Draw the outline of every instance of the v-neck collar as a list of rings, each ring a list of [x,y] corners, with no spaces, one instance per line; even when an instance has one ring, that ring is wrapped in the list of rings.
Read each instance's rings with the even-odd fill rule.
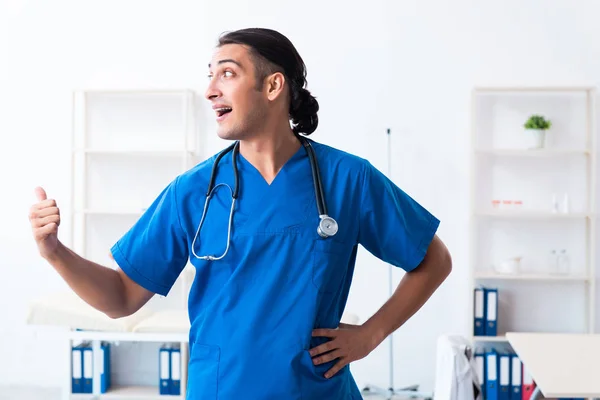
[[[279,171],[275,176],[271,183],[268,183],[267,181],[257,168],[250,162],[239,152],[237,154],[238,168],[240,171],[250,171],[258,177],[262,183],[268,187],[272,186],[280,177],[282,175],[287,173],[287,171],[294,162],[302,157],[302,155],[306,153],[306,151],[303,144],[301,142],[300,146],[292,156],[284,163],[282,167]]]

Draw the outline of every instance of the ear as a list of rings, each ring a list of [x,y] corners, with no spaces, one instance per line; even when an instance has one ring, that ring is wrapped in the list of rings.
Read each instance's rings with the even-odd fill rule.
[[[284,90],[286,81],[285,80],[285,76],[280,72],[276,72],[267,77],[266,82],[266,88],[268,99],[272,101],[283,95]]]

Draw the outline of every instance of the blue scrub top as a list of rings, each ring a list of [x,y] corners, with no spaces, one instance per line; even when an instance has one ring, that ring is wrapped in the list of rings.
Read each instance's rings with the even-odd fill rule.
[[[216,155],[176,178],[168,185],[138,221],[112,248],[114,259],[128,276],[150,291],[166,296],[189,260],[196,267],[196,275],[189,295],[190,339],[190,358],[187,393],[189,399],[250,400],[266,399],[305,400],[342,400],[362,398],[348,365],[328,380],[323,375],[336,361],[314,366],[307,350],[329,339],[311,337],[314,328],[337,328],[344,310],[352,279],[359,244],[380,259],[408,271],[418,267],[440,223],[436,218],[364,159],[311,140],[318,160],[329,215],[337,220],[340,229],[334,237],[322,240],[317,233],[318,214],[309,159],[303,146],[291,157],[270,185],[240,153],[237,158],[240,190],[234,213],[229,252],[222,260],[209,262],[197,259],[190,250],[204,207],[206,190]],[[212,198],[205,221],[194,247],[196,255],[221,255],[226,247],[228,222],[231,203],[231,191],[222,185]],[[215,183],[234,184],[230,152],[220,160]]]

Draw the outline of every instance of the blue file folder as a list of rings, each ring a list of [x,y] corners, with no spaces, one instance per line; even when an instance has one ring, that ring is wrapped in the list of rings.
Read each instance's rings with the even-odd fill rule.
[[[169,348],[164,344],[159,350],[159,395],[169,395],[171,390],[171,352]]]
[[[83,360],[82,364],[83,386],[83,393],[93,393],[93,352],[92,347],[90,343],[86,343],[82,345]]]
[[[181,351],[179,347],[174,347],[170,349],[170,365],[171,369],[170,382],[170,395],[181,395]]]
[[[522,363],[520,359],[516,354],[512,354],[511,357],[512,364],[511,371],[512,371],[511,376],[511,400],[522,400]]]
[[[498,368],[499,370],[498,354],[495,350],[492,349],[486,353],[486,400],[499,400],[499,393]]]
[[[505,353],[498,355],[499,361],[499,372],[498,376],[499,386],[499,393],[498,400],[511,400],[511,362],[512,358],[511,354]]]
[[[485,301],[486,297],[484,288],[474,288],[474,336],[485,336],[485,325],[486,321],[485,310],[486,312]]]
[[[72,393],[83,393],[83,380],[82,369],[83,357],[82,350],[80,345],[72,347],[72,360],[71,364],[72,374]]]
[[[482,399],[486,399],[486,384],[487,380],[486,365],[486,358],[485,353],[481,350],[477,350],[474,355],[475,362],[477,367],[477,373],[480,383],[480,389],[482,393]]]
[[[485,318],[486,316],[485,333],[486,336],[497,336],[497,326],[498,304],[498,288],[485,288],[485,305],[486,311]]]
[[[111,381],[110,376],[111,376],[110,361],[110,343],[102,343],[100,350],[102,360],[100,374],[100,392],[103,394],[107,392],[111,385]]]

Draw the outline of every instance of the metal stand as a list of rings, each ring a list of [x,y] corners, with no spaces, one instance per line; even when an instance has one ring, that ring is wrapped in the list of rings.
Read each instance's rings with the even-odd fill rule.
[[[389,380],[390,386],[386,389],[378,387],[374,385],[367,385],[363,388],[362,393],[363,395],[370,396],[374,395],[387,400],[398,399],[415,399],[432,400],[434,396],[430,393],[418,392],[419,385],[414,385],[397,389],[394,388],[394,375],[393,346],[393,333],[386,339],[389,343]],[[388,143],[387,144],[387,161],[388,177],[391,177],[391,131],[388,127],[387,132]],[[393,265],[388,265],[388,293],[391,298],[394,289],[392,283],[393,273],[392,275]]]
[[[536,387],[533,392],[531,396],[531,400],[540,400],[544,398],[544,397],[541,392],[540,388],[536,386]]]

